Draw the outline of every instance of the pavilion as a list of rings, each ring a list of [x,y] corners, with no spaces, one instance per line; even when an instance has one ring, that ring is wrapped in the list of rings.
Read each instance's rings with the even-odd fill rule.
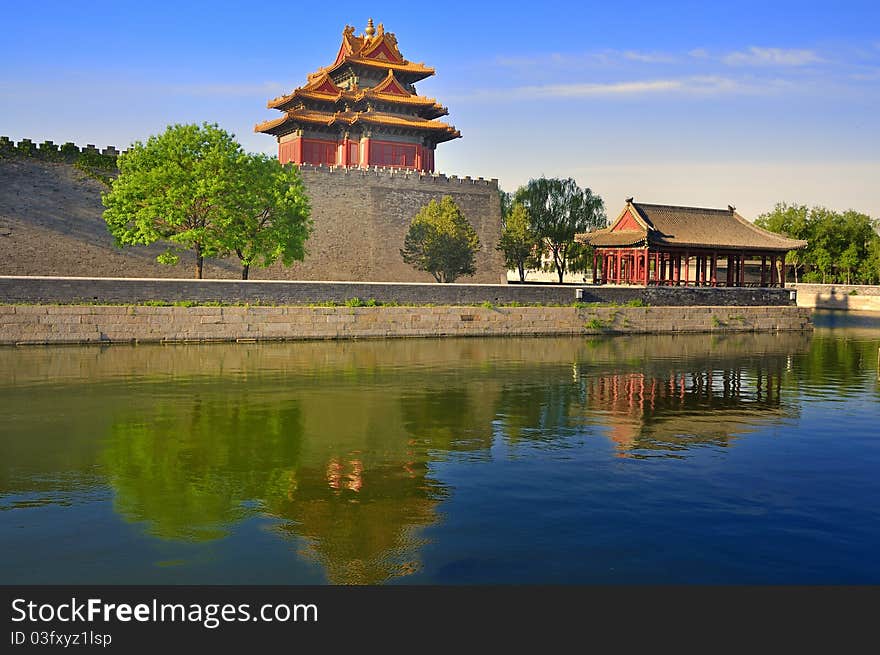
[[[417,94],[415,84],[436,74],[434,68],[405,59],[399,50],[396,35],[386,31],[381,23],[375,28],[371,18],[363,34],[356,37],[354,27],[346,26],[342,34],[342,42],[333,63],[309,74],[305,85],[267,103],[268,107],[283,112],[283,116],[256,125],[254,131],[272,135],[277,139],[279,162],[288,163],[367,168],[373,167],[396,168],[427,172],[435,171],[435,151],[438,144],[461,137],[460,132],[452,126],[437,119],[448,114],[448,110],[434,99]]]
[[[593,278],[597,283],[612,284],[692,286],[784,286],[786,270],[785,261],[786,252],[806,247],[807,241],[792,239],[761,229],[739,215],[733,206],[723,209],[713,209],[641,203],[628,198],[625,207],[607,228],[576,235],[576,241],[594,246]],[[746,280],[746,261],[758,262],[759,274]],[[719,273],[719,267],[724,269],[723,278]]]

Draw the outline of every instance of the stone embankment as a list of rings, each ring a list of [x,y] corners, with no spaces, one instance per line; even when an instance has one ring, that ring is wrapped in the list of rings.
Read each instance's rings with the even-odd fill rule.
[[[546,306],[516,307],[453,306],[433,307],[337,307],[282,306],[274,307],[236,306],[215,307],[71,305],[0,305],[0,345],[222,341],[240,341],[458,336],[586,335],[633,333],[739,332],[803,331],[812,329],[811,310],[792,306],[710,307],[552,307]]]

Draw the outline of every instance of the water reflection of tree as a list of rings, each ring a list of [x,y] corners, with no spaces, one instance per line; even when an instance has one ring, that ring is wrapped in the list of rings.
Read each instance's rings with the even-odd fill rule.
[[[188,400],[160,401],[152,411],[129,417],[114,424],[103,455],[104,463],[114,490],[116,510],[130,521],[145,522],[149,533],[166,539],[202,541],[227,535],[230,525],[247,515],[246,502],[286,493],[294,475],[302,440],[300,410],[294,403],[268,407],[250,403],[247,395],[236,399],[196,395]]]
[[[789,387],[804,390],[808,395],[836,398],[852,397],[863,392],[867,381],[873,382],[867,385],[880,397],[880,387],[878,373],[880,341],[875,331],[838,329],[833,331],[818,331],[811,342],[808,352],[795,358],[794,363],[799,370],[797,376],[792,376]]]
[[[435,508],[446,493],[443,487],[428,477],[428,453],[437,448],[457,447],[438,435],[426,435],[426,441],[418,444],[403,427],[395,395],[364,393],[358,384],[299,394],[294,401],[289,390],[252,385],[251,393],[220,393],[215,389],[127,414],[113,426],[103,458],[115,495],[115,509],[128,520],[145,523],[147,532],[167,540],[202,542],[225,537],[239,520],[258,512],[275,518],[277,533],[306,544],[301,554],[321,563],[330,581],[341,584],[379,583],[418,570],[419,530],[437,520]]]

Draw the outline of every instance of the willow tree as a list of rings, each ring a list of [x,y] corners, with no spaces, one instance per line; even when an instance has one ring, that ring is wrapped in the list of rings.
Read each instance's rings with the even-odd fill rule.
[[[232,136],[214,124],[197,125],[171,125],[162,134],[149,137],[145,143],[137,142],[118,157],[119,175],[112,183],[110,192],[101,195],[105,207],[104,218],[111,234],[119,246],[149,245],[161,240],[169,245],[157,259],[163,264],[176,264],[180,250],[191,250],[195,257],[195,278],[202,278],[204,258],[221,255],[224,251],[220,228],[228,216],[228,201],[235,186],[236,164],[244,153]]]
[[[542,177],[530,181],[516,192],[515,201],[524,205],[529,212],[532,229],[538,238],[550,252],[561,284],[568,265],[570,252],[574,244],[575,234],[590,231],[605,225],[606,219],[603,200],[588,188],[581,189],[574,179],[550,179]]]
[[[404,248],[400,250],[403,260],[417,269],[431,273],[437,282],[449,283],[463,275],[473,275],[476,270],[475,257],[481,246],[475,230],[463,215],[451,196],[444,196],[440,202],[432,200],[416,214],[405,237]]]

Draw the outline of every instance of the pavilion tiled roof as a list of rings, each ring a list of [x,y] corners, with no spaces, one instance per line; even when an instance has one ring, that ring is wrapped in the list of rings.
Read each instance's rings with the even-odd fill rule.
[[[379,112],[336,112],[332,114],[302,109],[295,109],[288,112],[283,116],[257,125],[254,131],[272,133],[289,123],[294,124],[302,122],[331,126],[337,124],[352,126],[357,123],[365,123],[395,127],[425,129],[435,132],[441,141],[453,139],[460,137],[460,132],[446,123],[414,117],[407,117]]]
[[[333,63],[308,75],[307,83],[287,94],[268,101],[267,107],[285,112],[285,116],[257,124],[254,131],[283,136],[294,129],[297,122],[328,126],[337,125],[350,126],[358,123],[423,131],[436,143],[461,137],[460,132],[453,126],[432,120],[448,114],[448,109],[432,98],[416,95],[413,83],[435,74],[433,68],[407,61],[400,52],[395,35],[386,31],[381,23],[375,28],[371,18],[363,35],[357,37],[352,26],[345,27],[341,46]],[[385,78],[371,86],[359,87],[359,75],[352,76],[341,69],[350,63],[356,71],[360,65],[383,71]],[[375,73],[371,71],[361,79],[375,82]]]
[[[761,229],[738,214],[733,207],[718,209],[639,203],[628,200],[627,205],[618,217],[609,227],[577,236],[578,241],[596,246],[619,247],[644,245],[674,247],[690,247],[766,251],[788,251],[806,247],[807,241],[793,239]]]

